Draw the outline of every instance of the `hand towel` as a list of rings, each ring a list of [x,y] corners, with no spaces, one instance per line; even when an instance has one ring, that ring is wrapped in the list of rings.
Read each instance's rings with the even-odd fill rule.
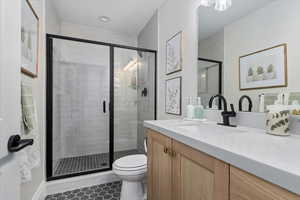
[[[20,152],[20,166],[21,180],[23,183],[26,182],[31,181],[31,170],[36,167],[40,167],[40,148],[39,135],[37,119],[38,119],[36,110],[36,106],[33,94],[33,90],[31,85],[29,85],[22,83],[21,86],[21,97],[22,119],[21,127],[22,133],[22,139],[34,139],[34,145],[26,148]]]

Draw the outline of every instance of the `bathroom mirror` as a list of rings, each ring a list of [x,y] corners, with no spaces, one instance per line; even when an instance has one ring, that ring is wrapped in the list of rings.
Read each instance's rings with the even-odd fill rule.
[[[221,78],[216,72],[213,79],[209,76],[206,80],[207,72],[199,69],[198,74],[198,95],[202,97],[205,105],[207,101],[206,95],[212,96],[207,89],[220,85],[220,92],[214,91],[216,93],[222,93],[229,103],[233,103],[237,111],[238,110],[240,97],[246,95],[250,97],[253,105],[252,112],[266,112],[269,105],[280,104],[286,105],[288,109],[296,109],[300,110],[300,86],[299,81],[300,69],[299,65],[300,45],[300,0],[232,0],[232,6],[224,11],[219,11],[215,9],[213,5],[209,7],[200,6],[198,10],[199,23],[198,50],[198,57],[204,59],[217,61],[223,64],[222,67]],[[243,110],[248,112],[248,103],[245,99],[243,102]],[[199,60],[198,69],[201,62]]]

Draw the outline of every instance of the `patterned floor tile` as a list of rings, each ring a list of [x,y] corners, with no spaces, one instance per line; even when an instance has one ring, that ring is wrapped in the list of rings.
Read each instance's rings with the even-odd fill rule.
[[[121,182],[112,182],[114,183],[110,183],[98,185],[90,187],[87,187],[61,193],[50,195],[45,198],[45,200],[119,200],[120,198],[121,186]]]

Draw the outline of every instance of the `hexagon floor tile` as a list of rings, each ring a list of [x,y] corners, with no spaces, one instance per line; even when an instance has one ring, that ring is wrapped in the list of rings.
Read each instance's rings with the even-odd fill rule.
[[[120,198],[121,186],[121,182],[112,182],[114,183],[110,183],[93,186],[74,190],[61,193],[50,195],[45,198],[45,200],[119,200]]]

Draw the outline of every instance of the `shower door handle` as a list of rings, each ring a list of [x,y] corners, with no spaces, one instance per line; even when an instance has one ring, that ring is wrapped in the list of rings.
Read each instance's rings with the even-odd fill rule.
[[[106,113],[106,101],[103,101],[103,113]]]

